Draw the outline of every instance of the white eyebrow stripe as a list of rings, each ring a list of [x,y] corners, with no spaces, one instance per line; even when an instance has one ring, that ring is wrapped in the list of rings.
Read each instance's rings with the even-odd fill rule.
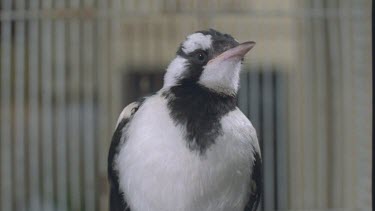
[[[183,44],[182,51],[183,49],[184,53],[188,54],[198,49],[209,49],[211,46],[212,42],[211,35],[205,35],[201,33],[195,33],[190,35],[189,35],[186,40]]]

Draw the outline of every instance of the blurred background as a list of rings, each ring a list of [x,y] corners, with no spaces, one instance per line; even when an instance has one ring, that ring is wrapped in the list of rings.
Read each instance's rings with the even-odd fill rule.
[[[165,68],[175,55],[178,45],[189,34],[198,30],[212,28],[231,34],[240,41],[254,40],[258,45],[247,55],[242,73],[238,104],[257,129],[264,160],[264,195],[261,210],[371,210],[371,73],[371,0],[286,0],[282,1],[262,0],[177,0],[0,0],[0,185],[0,211],[79,210],[108,210],[107,155],[111,137],[119,114],[124,106],[141,96],[152,93],[161,87]]]

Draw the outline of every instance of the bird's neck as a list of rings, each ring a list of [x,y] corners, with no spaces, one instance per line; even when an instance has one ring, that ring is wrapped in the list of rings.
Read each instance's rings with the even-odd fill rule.
[[[171,117],[176,124],[186,126],[186,135],[185,139],[187,140],[189,148],[193,150],[197,150],[202,153],[213,143],[217,136],[221,134],[221,126],[220,121],[223,116],[236,108],[236,98],[233,96],[221,95],[211,91],[197,84],[181,84],[164,91],[162,95],[167,99]]]

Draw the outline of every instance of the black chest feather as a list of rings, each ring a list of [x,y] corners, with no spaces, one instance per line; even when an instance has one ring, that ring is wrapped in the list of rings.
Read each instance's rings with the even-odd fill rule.
[[[181,125],[186,126],[186,131],[185,138],[190,149],[199,151],[202,155],[209,146],[214,143],[216,138],[223,133],[220,122],[221,118],[230,111],[234,110],[236,106],[236,98],[232,96],[221,95],[210,91],[208,89],[196,84],[184,84],[173,87],[169,90],[163,93],[168,101],[168,105],[170,112],[170,114],[176,125]]]

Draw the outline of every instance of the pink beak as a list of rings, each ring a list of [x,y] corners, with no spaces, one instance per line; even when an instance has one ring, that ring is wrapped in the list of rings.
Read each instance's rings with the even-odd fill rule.
[[[226,51],[222,53],[218,56],[210,60],[208,63],[209,64],[213,62],[218,62],[226,60],[231,58],[235,58],[242,59],[245,55],[248,52],[254,47],[256,43],[253,41],[249,41],[240,44],[237,46]]]

